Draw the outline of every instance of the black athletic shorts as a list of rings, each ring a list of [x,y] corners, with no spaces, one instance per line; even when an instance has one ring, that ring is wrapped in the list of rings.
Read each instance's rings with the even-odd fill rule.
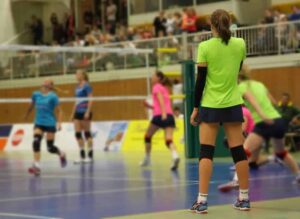
[[[77,112],[75,112],[74,117],[73,119],[78,120],[84,120],[84,117],[85,113]],[[91,112],[88,119],[88,120],[92,120],[92,116],[93,116]]]
[[[164,129],[165,128],[175,128],[176,126],[174,116],[170,114],[168,114],[166,120],[162,120],[162,116],[160,115],[154,116],[151,121],[151,123],[159,127]]]
[[[274,124],[270,125],[267,124],[263,122],[257,123],[254,128],[253,132],[261,136],[266,140],[270,139],[271,138],[281,139],[284,138],[285,134],[287,131],[285,120],[281,118],[279,118],[274,120]]]
[[[55,133],[57,131],[55,126],[46,126],[38,125],[34,125],[34,129],[39,129],[43,132],[50,133]]]
[[[201,107],[199,113],[199,118],[200,122],[211,123],[225,123],[240,122],[244,122],[243,116],[242,107],[241,105],[237,105],[235,106],[224,108],[215,108]]]

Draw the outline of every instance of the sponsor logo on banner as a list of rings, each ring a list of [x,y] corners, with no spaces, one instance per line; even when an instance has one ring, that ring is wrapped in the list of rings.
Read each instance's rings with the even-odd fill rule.
[[[11,143],[12,141],[12,146],[16,147],[17,146],[21,143],[24,137],[25,131],[24,133],[24,129],[19,129],[13,134],[12,138]]]
[[[144,151],[144,137],[147,129],[149,125],[149,121],[147,120],[140,120],[138,121],[130,121],[123,141],[122,150],[127,151]],[[178,151],[183,151],[184,149],[184,124],[183,119],[177,119],[176,122],[176,127],[173,134],[174,138],[173,140],[175,144],[177,147]],[[152,140],[152,150],[155,151],[162,151],[166,150],[164,132],[161,128],[153,137]]]
[[[12,126],[10,125],[0,125],[0,151],[4,150],[7,144],[8,140],[9,137],[12,129]]]

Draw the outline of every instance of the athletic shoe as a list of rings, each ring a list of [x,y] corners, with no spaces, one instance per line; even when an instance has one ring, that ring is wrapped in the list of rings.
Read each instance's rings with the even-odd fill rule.
[[[243,211],[249,211],[251,207],[250,206],[250,201],[248,200],[239,200],[239,199],[234,203],[233,207],[238,210]]]
[[[232,180],[234,181],[227,182],[229,183],[222,184],[218,186],[219,191],[224,192],[224,193],[229,192],[234,189],[238,189],[239,187],[239,185],[238,181]]]
[[[199,203],[195,211],[195,213],[200,214],[207,214],[208,212],[208,206],[207,202],[202,202],[200,203]]]
[[[150,159],[145,157],[144,159],[140,164],[141,168],[142,167],[150,166],[151,164],[151,163]]]
[[[39,176],[41,172],[40,168],[39,168],[34,165],[28,169],[28,171],[31,175],[32,174],[36,176]]]
[[[171,168],[172,171],[176,171],[178,168],[180,162],[180,158],[176,158],[173,162],[173,164]]]
[[[192,212],[195,212],[198,207],[200,204],[196,201],[195,201],[192,206],[189,210]]]
[[[299,174],[296,178],[296,183],[300,185],[300,176]]]
[[[67,166],[67,160],[65,152],[64,154],[63,152],[61,156],[60,154],[60,159],[61,167],[63,168]]]
[[[234,165],[233,165],[229,167],[230,171],[235,171],[236,170],[236,166]]]

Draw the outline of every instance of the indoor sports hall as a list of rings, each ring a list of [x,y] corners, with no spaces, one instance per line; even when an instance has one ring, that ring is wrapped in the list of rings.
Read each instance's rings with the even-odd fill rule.
[[[183,218],[296,219],[300,218],[300,48],[300,1],[295,0],[60,0],[0,0],[0,143],[0,219],[74,219],[127,218],[148,219]]]

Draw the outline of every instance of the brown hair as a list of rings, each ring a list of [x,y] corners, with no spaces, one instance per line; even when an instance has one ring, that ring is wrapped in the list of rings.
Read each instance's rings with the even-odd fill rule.
[[[171,87],[172,85],[172,84],[169,78],[167,76],[166,77],[164,73],[160,71],[156,71],[156,73],[155,73],[157,77],[158,77],[160,82],[162,85]]]
[[[231,33],[230,28],[231,20],[230,15],[227,11],[221,9],[215,10],[211,16],[211,23],[214,28],[215,28],[219,35],[219,36],[226,45],[228,44],[231,37]]]
[[[89,78],[88,74],[85,70],[81,69],[76,72],[80,72],[83,76],[83,79],[88,82],[89,82]]]

